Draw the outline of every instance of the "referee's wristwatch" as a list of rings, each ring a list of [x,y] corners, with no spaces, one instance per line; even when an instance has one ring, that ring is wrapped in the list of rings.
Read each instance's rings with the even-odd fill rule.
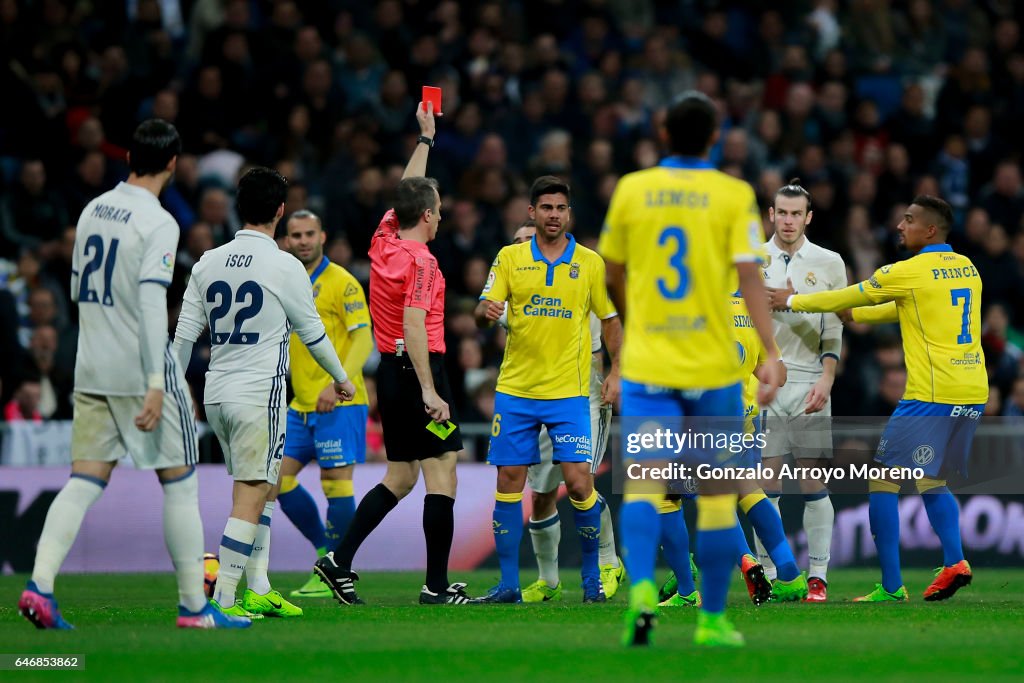
[[[424,135],[420,135],[417,140],[417,144],[421,143],[426,144],[429,148],[433,148],[435,143],[434,144],[434,139]]]

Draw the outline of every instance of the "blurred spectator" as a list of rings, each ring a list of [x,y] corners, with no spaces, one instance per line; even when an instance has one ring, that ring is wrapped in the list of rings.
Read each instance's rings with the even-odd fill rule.
[[[993,223],[1000,224],[1011,234],[1015,234],[1019,229],[1021,218],[1024,213],[1024,189],[1022,185],[1020,168],[1017,161],[1007,160],[999,163],[995,170],[995,174],[991,185],[982,189],[981,198],[981,206],[986,209]]]
[[[0,258],[14,259],[21,247],[34,247],[58,240],[61,231],[68,222],[66,203],[59,193],[49,185],[46,170],[41,159],[29,159],[22,163],[17,183],[0,201]]]
[[[907,374],[904,367],[890,367],[883,370],[877,396],[873,402],[867,414],[874,416],[891,416],[896,407],[903,396],[906,386]]]
[[[29,354],[31,361],[33,374],[39,377],[39,386],[38,413],[45,419],[71,419],[72,415],[71,397],[73,388],[73,377],[66,369],[62,370],[56,366],[57,342],[57,331],[51,326],[46,325],[35,328],[29,344]]]
[[[1002,414],[1009,417],[1024,417],[1024,375],[1016,379],[1012,386],[1012,391],[1005,402]]]
[[[14,397],[4,406],[4,419],[8,422],[41,422],[43,418],[39,410],[41,395],[41,385],[36,377],[23,378],[14,392]]]

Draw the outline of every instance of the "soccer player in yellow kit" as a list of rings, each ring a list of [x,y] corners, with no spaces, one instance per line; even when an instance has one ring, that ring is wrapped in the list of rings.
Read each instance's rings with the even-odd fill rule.
[[[335,546],[344,535],[355,512],[353,481],[354,465],[365,462],[368,399],[361,371],[372,349],[370,318],[363,289],[357,279],[344,268],[329,261],[322,251],[326,236],[318,216],[303,209],[291,215],[287,224],[288,249],[305,266],[309,275],[317,309],[325,325],[327,335],[342,360],[347,363],[356,392],[351,402],[339,403],[328,389],[332,381],[293,334],[289,349],[292,387],[295,394],[288,411],[279,500],[284,513],[311,543],[320,557]],[[295,478],[303,467],[314,458],[321,470],[321,485],[328,503],[325,525],[310,493]],[[303,586],[291,592],[294,597],[331,597],[332,593],[314,574]]]
[[[773,309],[840,313],[852,308],[851,319],[862,323],[900,322],[908,377],[906,390],[882,436],[874,459],[888,468],[922,468],[925,476],[916,482],[930,522],[942,544],[944,565],[923,596],[930,601],[946,599],[971,582],[973,573],[962,552],[958,506],[945,481],[949,473],[966,474],[971,442],[988,396],[988,382],[981,342],[980,304],[983,282],[969,258],[954,252],[946,242],[952,223],[952,210],[947,202],[924,194],[915,198],[897,228],[901,243],[914,257],[879,268],[870,279],[842,290],[800,295],[791,287],[768,291]],[[882,583],[858,602],[906,601],[909,597],[901,578],[899,552],[898,484],[893,476],[870,481],[869,518],[882,570]]]
[[[538,441],[541,426],[546,427],[553,446],[552,461],[560,463],[581,543],[583,602],[590,603],[606,601],[599,568],[600,507],[591,466],[593,459],[589,395],[592,358],[589,316],[592,311],[602,322],[602,331],[613,365],[602,386],[602,398],[613,403],[619,391],[618,359],[622,328],[606,288],[604,263],[596,253],[578,244],[568,231],[570,215],[570,187],[556,176],[541,176],[531,186],[530,217],[536,221],[537,232],[529,242],[504,247],[494,261],[475,313],[479,322],[496,322],[508,307],[508,338],[498,380],[487,463],[498,466],[493,528],[501,569],[501,581],[476,602],[517,603],[522,601],[519,579],[519,548],[523,530],[522,497],[529,466],[541,463]]]
[[[724,294],[736,285],[736,273],[754,325],[770,354],[758,400],[762,405],[775,397],[778,358],[759,268],[764,240],[759,210],[751,186],[714,169],[706,157],[719,132],[715,107],[705,95],[688,91],[669,110],[661,135],[672,155],[655,167],[626,175],[617,183],[598,248],[607,263],[609,289],[626,322],[621,364],[623,432],[627,453],[631,437],[646,434],[652,425],[682,434],[685,420],[701,418],[724,424],[730,438],[742,432],[741,372],[729,304]],[[694,642],[704,645],[741,646],[745,641],[724,616],[729,579],[735,562],[736,490],[735,481],[699,481],[697,556],[703,579],[703,601]],[[657,506],[665,494],[665,482],[628,479],[620,519],[620,538],[632,583],[623,642],[628,645],[649,645],[659,593],[654,581],[654,562],[661,529]],[[732,466],[737,454],[720,452],[683,453],[692,463]],[[664,466],[671,451],[642,449],[629,455],[640,466]]]

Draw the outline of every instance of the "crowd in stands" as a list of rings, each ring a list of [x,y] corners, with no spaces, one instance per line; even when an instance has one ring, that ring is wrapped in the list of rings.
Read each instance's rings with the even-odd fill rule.
[[[125,148],[137,122],[155,116],[175,123],[185,141],[174,181],[161,198],[182,229],[171,303],[179,303],[190,267],[205,251],[230,239],[239,226],[232,192],[240,172],[253,163],[275,167],[291,180],[286,210],[315,210],[329,233],[327,255],[367,282],[367,248],[418,135],[413,114],[423,84],[443,87],[443,114],[427,173],[440,181],[443,199],[441,232],[431,246],[448,281],[448,361],[462,422],[489,421],[504,339],[501,329],[478,331],[471,314],[493,258],[527,215],[527,188],[534,177],[552,172],[570,180],[575,234],[593,247],[619,176],[657,163],[663,154],[657,133],[660,115],[678,93],[695,88],[712,97],[721,111],[722,135],[710,153],[714,165],[753,184],[765,216],[776,188],[797,176],[814,197],[809,239],[843,255],[852,283],[899,257],[895,227],[914,194],[940,195],[955,207],[954,247],[971,258],[984,279],[984,349],[992,386],[987,415],[1020,415],[1024,409],[1024,189],[1021,153],[1024,148],[1024,4],[1006,0],[807,0],[789,3],[687,0],[151,0],[97,3],[80,0],[0,0],[0,367],[3,420],[69,419],[76,337],[76,307],[69,301],[70,267],[77,215],[88,201],[126,176]],[[906,378],[897,329],[850,325],[833,394],[835,414],[888,415],[902,393]],[[199,403],[208,348],[198,347],[188,374]]]

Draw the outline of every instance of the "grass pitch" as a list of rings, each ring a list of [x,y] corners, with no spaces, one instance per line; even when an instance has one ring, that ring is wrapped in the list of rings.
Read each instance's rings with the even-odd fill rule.
[[[737,651],[696,649],[691,643],[696,613],[687,609],[662,610],[654,648],[630,651],[619,646],[625,590],[607,605],[582,605],[579,588],[565,590],[563,602],[520,606],[427,607],[415,604],[423,577],[417,573],[367,573],[357,587],[369,606],[341,607],[332,600],[300,600],[306,616],[290,620],[263,619],[245,632],[184,631],[174,628],[174,583],[172,575],[71,575],[58,578],[58,594],[65,617],[78,628],[70,632],[39,632],[17,614],[16,603],[26,577],[0,575],[0,654],[84,655],[86,671],[44,672],[0,672],[0,680],[233,681],[329,680],[416,683],[420,681],[674,681],[685,680],[758,681],[977,681],[1020,680],[1024,672],[1024,570],[976,568],[975,582],[945,603],[925,603],[919,596],[932,577],[929,571],[905,571],[910,604],[859,605],[848,601],[874,587],[878,570],[841,570],[830,572],[830,604],[775,604],[753,608],[737,578],[730,595],[730,616],[747,637],[747,648]],[[470,594],[481,595],[495,580],[496,570],[451,577],[470,582]],[[301,584],[306,576],[276,573],[272,578],[283,593]],[[576,572],[562,569],[567,586]]]

